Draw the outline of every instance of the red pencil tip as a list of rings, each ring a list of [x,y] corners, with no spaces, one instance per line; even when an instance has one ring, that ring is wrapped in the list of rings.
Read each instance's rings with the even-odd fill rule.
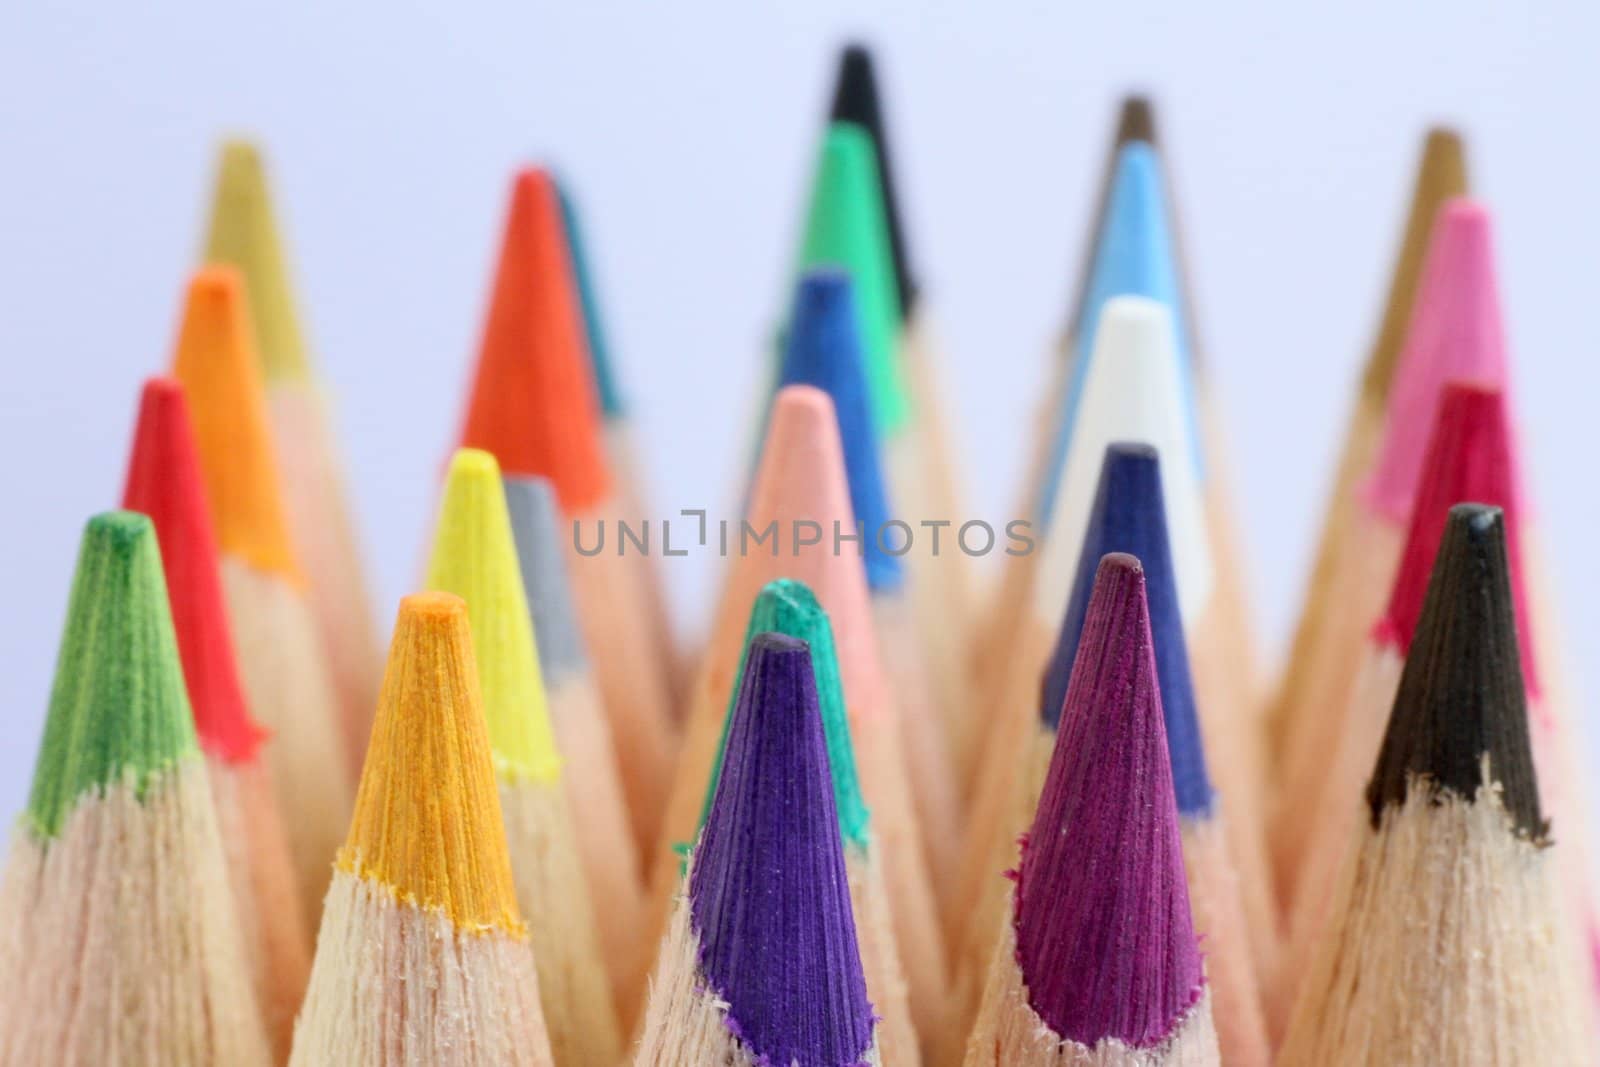
[[[1432,429],[1401,561],[1385,615],[1379,626],[1379,639],[1393,643],[1405,654],[1409,653],[1451,507],[1464,502],[1497,506],[1504,512],[1513,597],[1525,682],[1530,692],[1536,692],[1534,661],[1519,550],[1519,490],[1503,391],[1492,386],[1454,381],[1445,387]]]
[[[579,298],[567,253],[558,195],[551,176],[540,168],[525,168],[514,177],[507,220],[461,442],[493,453],[507,475],[544,476],[554,483],[563,510],[570,513],[596,506],[609,492],[609,478],[585,342]]]
[[[122,506],[148,515],[155,525],[179,650],[199,740],[207,752],[232,764],[253,760],[267,732],[252,719],[241,688],[219,575],[217,549],[208,509],[192,424],[181,384],[176,379],[160,377],[149,379],[143,389]]]
[[[1446,202],[1434,223],[1416,302],[1389,399],[1383,441],[1376,460],[1370,494],[1374,508],[1398,524],[1410,515],[1419,483],[1430,429],[1434,424],[1442,389],[1451,380],[1475,380],[1504,389],[1507,383],[1507,359],[1494,262],[1491,216],[1481,203],[1463,197]]]

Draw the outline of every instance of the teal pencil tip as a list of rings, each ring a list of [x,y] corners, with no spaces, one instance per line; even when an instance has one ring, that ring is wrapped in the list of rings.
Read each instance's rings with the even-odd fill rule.
[[[198,752],[154,526],[146,516],[123,510],[93,516],[87,525],[80,549],[41,747],[37,759],[27,815],[32,830],[44,839],[58,836],[81,797],[125,782],[142,798],[152,779],[184,757]]]
[[[802,582],[780,578],[764,586],[752,611],[736,678],[742,678],[751,641],[759,634],[774,632],[805,641],[810,648],[841,836],[846,847],[867,848],[871,820],[860,789],[831,623],[812,591]],[[698,826],[703,828],[720,778],[724,747],[738,697],[736,690],[730,699]]]
[[[569,184],[564,178],[557,176],[555,182],[572,271],[579,294],[589,359],[602,414],[608,421],[625,415],[625,407],[614,369],[597,287],[576,203]]]

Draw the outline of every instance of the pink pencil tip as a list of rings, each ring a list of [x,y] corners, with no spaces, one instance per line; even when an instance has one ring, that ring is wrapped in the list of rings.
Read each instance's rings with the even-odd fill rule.
[[[1371,507],[1393,523],[1404,523],[1411,512],[1442,390],[1452,380],[1474,380],[1503,389],[1507,388],[1507,356],[1495,268],[1491,215],[1484,205],[1472,199],[1459,198],[1447,202],[1440,210],[1433,227],[1417,300],[1388,402],[1384,435],[1368,490]]]

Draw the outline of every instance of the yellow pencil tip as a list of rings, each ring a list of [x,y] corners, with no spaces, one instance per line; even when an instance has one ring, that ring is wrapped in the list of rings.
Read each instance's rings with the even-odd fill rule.
[[[428,576],[428,585],[463,597],[470,617],[490,739],[499,771],[514,779],[553,783],[559,778],[560,760],[550,722],[536,644],[498,466],[493,456],[480,449],[459,449],[453,457],[440,511]]]
[[[208,263],[228,263],[240,269],[250,300],[256,352],[263,373],[269,381],[304,381],[310,378],[310,366],[300,328],[261,153],[252,141],[232,138],[221,145],[215,193],[204,257]]]
[[[455,595],[433,592],[406,597],[401,604],[349,835],[337,861],[341,869],[384,886],[402,902],[444,911],[458,929],[470,932],[500,930],[524,938],[527,931],[518,911],[492,759],[480,700],[466,605]]]
[[[189,400],[204,479],[220,554],[241,559],[255,568],[300,582],[301,576],[288,530],[263,388],[248,331],[246,301],[239,275],[231,267],[214,265],[199,269],[190,280],[173,365],[173,375],[180,380]]]

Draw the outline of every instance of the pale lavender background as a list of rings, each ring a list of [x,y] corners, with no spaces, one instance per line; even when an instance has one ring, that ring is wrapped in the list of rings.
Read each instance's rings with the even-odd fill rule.
[[[1318,16],[1297,5],[884,4],[867,16],[844,4],[577,4],[142,5],[13,3],[0,21],[0,444],[7,602],[0,623],[0,813],[20,806],[33,760],[81,522],[116,500],[138,380],[168,360],[179,287],[196,248],[216,137],[235,128],[257,133],[269,146],[310,338],[333,389],[384,620],[419,572],[420,546],[479,326],[509,167],[526,158],[556,159],[576,181],[586,210],[623,378],[638,413],[656,500],[665,508],[729,501],[757,359],[781,291],[836,42],[859,31],[882,46],[913,243],[941,329],[976,514],[1001,518],[1020,472],[1023,421],[1069,292],[1114,97],[1130,85],[1158,91],[1180,186],[1206,344],[1226,404],[1262,622],[1280,635],[1292,614],[1356,364],[1371,335],[1420,128],[1445,117],[1471,131],[1476,183],[1498,210],[1505,295],[1534,486],[1563,597],[1580,682],[1600,645],[1592,437],[1600,358],[1596,302],[1600,169],[1592,110],[1600,90],[1593,5],[1543,5],[1542,17],[1490,3],[1355,3]],[[699,624],[712,582],[705,558],[675,562],[671,586],[685,618]]]

